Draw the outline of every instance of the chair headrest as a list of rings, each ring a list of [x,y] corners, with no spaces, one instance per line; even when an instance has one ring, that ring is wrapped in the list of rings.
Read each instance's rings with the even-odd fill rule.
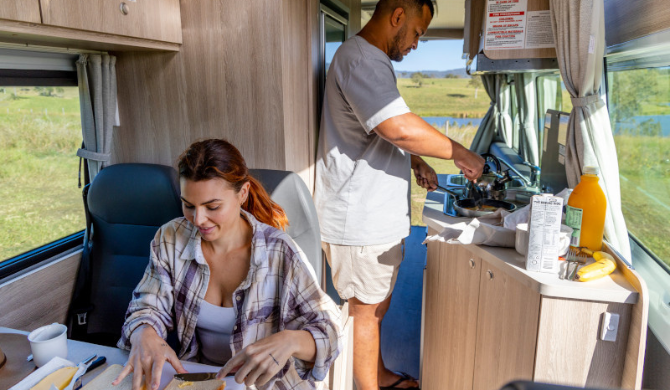
[[[94,179],[89,188],[88,199],[89,209],[93,218],[99,218],[108,223],[151,226],[160,226],[182,214],[177,175],[174,168],[161,165],[132,163],[111,165],[102,170]]]

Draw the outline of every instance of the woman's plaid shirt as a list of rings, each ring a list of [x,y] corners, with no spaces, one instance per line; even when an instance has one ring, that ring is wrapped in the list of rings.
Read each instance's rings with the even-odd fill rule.
[[[313,366],[292,357],[284,368],[262,389],[314,389],[314,380],[323,380],[340,349],[339,336],[340,311],[335,304],[320,288],[312,268],[306,260],[304,254],[286,233],[258,221],[244,210],[243,215],[253,228],[250,268],[247,277],[233,294],[236,322],[230,342],[233,355],[256,341],[283,330],[305,330],[311,333],[316,343],[317,355]],[[142,279],[134,291],[122,330],[122,336],[117,347],[130,350],[130,336],[137,327],[144,324],[150,325],[166,340],[168,332],[176,328],[181,347],[178,355],[181,361],[198,357],[199,346],[195,336],[197,317],[208,286],[210,271],[201,251],[201,237],[198,229],[182,217],[163,225],[156,234],[151,246],[151,257]]]

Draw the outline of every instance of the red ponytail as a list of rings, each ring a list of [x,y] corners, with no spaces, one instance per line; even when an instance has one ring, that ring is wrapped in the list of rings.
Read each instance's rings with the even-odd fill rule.
[[[273,201],[260,183],[248,174],[248,169],[244,160],[238,149],[228,142],[222,139],[209,139],[194,143],[183,153],[178,162],[179,176],[194,181],[210,180],[217,177],[226,180],[238,193],[246,182],[250,182],[249,194],[242,208],[253,215],[259,221],[284,231],[288,225],[288,220],[284,211],[278,204]]]

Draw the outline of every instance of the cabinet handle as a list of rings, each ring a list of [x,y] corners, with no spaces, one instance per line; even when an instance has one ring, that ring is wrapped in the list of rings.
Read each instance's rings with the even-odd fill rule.
[[[122,14],[124,15],[128,15],[129,11],[129,9],[126,3],[122,2],[119,8]]]
[[[473,269],[475,268],[476,264],[474,260],[475,259],[470,259],[469,262],[470,268]]]
[[[487,270],[487,273],[489,280],[493,280],[494,276],[493,272],[491,270]]]

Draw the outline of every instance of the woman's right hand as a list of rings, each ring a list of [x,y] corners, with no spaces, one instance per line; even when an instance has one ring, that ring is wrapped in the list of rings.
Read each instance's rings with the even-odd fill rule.
[[[154,328],[148,325],[142,325],[133,331],[130,340],[132,345],[128,360],[124,368],[119,375],[112,383],[114,386],[121,382],[128,374],[133,373],[132,390],[142,390],[142,379],[144,374],[146,386],[146,390],[155,390],[159,387],[163,365],[167,361],[172,365],[177,373],[186,373],[186,372],[173,349],[157,333]]]

